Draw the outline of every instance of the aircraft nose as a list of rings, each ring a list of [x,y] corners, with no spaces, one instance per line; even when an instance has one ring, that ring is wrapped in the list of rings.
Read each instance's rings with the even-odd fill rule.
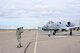
[[[41,29],[44,30],[44,28]]]
[[[44,26],[43,25],[42,30],[46,30],[48,28],[47,24],[46,26]]]
[[[48,27],[48,25],[44,26],[43,28],[47,29]]]

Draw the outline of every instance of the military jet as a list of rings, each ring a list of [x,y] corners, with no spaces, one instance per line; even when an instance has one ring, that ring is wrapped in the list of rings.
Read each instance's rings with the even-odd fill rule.
[[[51,33],[49,33],[53,31],[53,35],[56,35],[57,32],[70,31],[70,36],[72,36],[72,31],[75,30],[79,31],[80,26],[78,26],[75,24],[69,21],[67,22],[61,21],[63,22],[56,22],[50,21],[46,23],[42,28],[43,31],[49,31],[48,37],[49,36],[50,38]]]

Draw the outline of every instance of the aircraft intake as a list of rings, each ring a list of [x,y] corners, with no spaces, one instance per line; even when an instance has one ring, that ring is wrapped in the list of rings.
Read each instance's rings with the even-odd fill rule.
[[[70,27],[71,26],[71,22],[67,22],[67,27]]]

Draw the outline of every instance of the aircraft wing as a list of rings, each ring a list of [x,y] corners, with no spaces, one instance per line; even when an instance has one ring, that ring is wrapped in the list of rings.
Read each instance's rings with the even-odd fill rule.
[[[80,26],[73,26],[71,27],[62,27],[62,29],[68,30],[72,29],[79,28]]]

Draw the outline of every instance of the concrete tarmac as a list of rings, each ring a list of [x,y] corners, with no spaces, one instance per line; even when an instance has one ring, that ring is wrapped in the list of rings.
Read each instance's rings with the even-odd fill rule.
[[[44,34],[38,33],[36,38],[36,32],[37,34],[38,30],[25,30],[23,34],[22,35],[22,46],[24,47],[20,48],[17,48],[17,42],[16,35],[16,31],[0,31],[0,53],[80,53],[80,31],[73,31],[73,35],[71,36],[70,37],[69,32],[65,32],[57,33],[55,36],[51,35],[51,37],[48,37],[47,34]]]

